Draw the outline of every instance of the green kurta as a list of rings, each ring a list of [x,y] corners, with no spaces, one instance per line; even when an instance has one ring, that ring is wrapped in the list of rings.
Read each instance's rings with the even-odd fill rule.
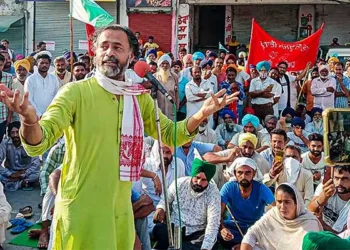
[[[131,182],[119,181],[119,171],[120,139],[123,111],[123,97],[118,101],[115,96],[99,86],[95,78],[91,78],[81,82],[69,84],[62,87],[40,121],[43,132],[43,140],[38,146],[29,146],[22,140],[25,148],[29,155],[33,156],[43,154],[64,132],[66,139],[66,150],[55,207],[54,224],[55,231],[53,249],[72,250],[80,249],[89,250],[129,250],[133,249],[135,236],[131,200]],[[145,133],[157,139],[153,99],[147,93],[137,97],[144,122]],[[173,122],[161,114],[161,127],[163,141],[167,144],[173,145]],[[182,145],[191,139],[195,134],[189,135],[186,126],[187,120],[178,123],[177,145]]]

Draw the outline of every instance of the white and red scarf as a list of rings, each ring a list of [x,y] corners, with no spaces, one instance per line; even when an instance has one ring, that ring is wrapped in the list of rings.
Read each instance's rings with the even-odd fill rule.
[[[97,70],[95,76],[99,85],[107,91],[113,94],[123,96],[124,100],[120,149],[120,180],[125,181],[138,181],[145,161],[144,148],[144,129],[143,122],[138,102],[135,96],[150,92],[139,84],[134,84],[131,82],[127,82],[114,80],[103,75]]]

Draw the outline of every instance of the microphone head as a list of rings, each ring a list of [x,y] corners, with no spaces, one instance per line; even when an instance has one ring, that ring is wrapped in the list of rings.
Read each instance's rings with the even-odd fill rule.
[[[151,71],[150,67],[146,62],[142,61],[138,61],[134,66],[134,70],[137,75],[142,78],[144,78],[147,73]]]

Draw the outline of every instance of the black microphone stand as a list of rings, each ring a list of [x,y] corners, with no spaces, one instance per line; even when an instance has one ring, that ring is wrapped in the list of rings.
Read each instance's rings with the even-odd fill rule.
[[[162,186],[166,211],[165,210],[168,235],[169,247],[168,249],[170,250],[174,249],[174,241],[171,224],[170,215],[170,207],[168,201],[168,194],[166,182],[166,178],[165,167],[162,148],[161,130],[160,123],[159,108],[158,104],[157,97],[158,88],[153,85],[152,84],[151,93],[151,97],[153,98],[154,102],[155,111],[156,123],[158,139],[158,150],[160,158],[161,165],[162,181]]]

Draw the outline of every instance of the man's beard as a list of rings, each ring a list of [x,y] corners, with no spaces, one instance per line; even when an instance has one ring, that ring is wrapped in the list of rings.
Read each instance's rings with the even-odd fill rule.
[[[48,67],[44,66],[45,67],[38,68],[39,73],[47,73],[48,71]]]
[[[208,186],[206,187],[202,187],[202,186],[197,184],[193,184],[191,180],[191,187],[195,192],[200,193],[204,191]]]
[[[76,75],[75,78],[76,80],[80,80],[84,79],[85,75],[83,74],[78,74],[80,75]]]
[[[350,192],[350,190],[341,185],[340,185],[336,187],[336,192],[339,194],[346,194]]]
[[[12,63],[9,62],[5,63],[4,68],[5,70],[6,68],[6,70],[11,68],[11,64]]]
[[[119,61],[113,56],[109,57],[110,56],[105,56],[103,59],[102,63],[103,64],[97,66],[98,69],[104,76],[112,78],[119,78],[119,77],[124,75],[125,71],[128,69],[129,63],[128,63],[125,65],[121,65]],[[109,66],[105,66],[103,63],[107,62],[108,61],[117,64],[115,67]]]
[[[254,154],[255,153],[253,150],[252,154],[248,154],[242,151],[242,153],[241,153],[243,157],[251,158]]]
[[[271,133],[272,129],[273,130],[275,129],[272,127],[266,127],[266,131],[267,129],[268,133]]]
[[[16,77],[19,81],[24,82],[26,80],[27,76],[28,75],[23,76],[17,75]]]
[[[164,158],[164,164],[165,166],[169,166],[171,163],[173,159],[173,155],[170,159],[164,157],[163,160]]]
[[[11,138],[13,143],[15,146],[19,146],[21,143],[21,141],[19,137],[13,137]]]
[[[252,182],[247,181],[249,180],[244,179],[240,181],[239,184],[241,186],[244,188],[247,188],[251,186]]]
[[[233,132],[234,128],[234,124],[232,123],[226,123],[225,126],[226,126],[226,130],[230,133]]]
[[[322,119],[318,120],[314,120],[314,124],[316,129],[320,129],[323,124],[323,123]]]
[[[167,83],[168,80],[170,75],[170,71],[168,70],[164,70],[164,69],[160,67],[159,69],[159,73],[158,73],[161,79],[162,84],[163,83]]]
[[[64,69],[56,69],[57,74],[64,74],[66,71],[65,67]]]
[[[322,151],[314,150],[310,150],[310,152],[313,156],[317,157],[321,155],[322,153]]]

